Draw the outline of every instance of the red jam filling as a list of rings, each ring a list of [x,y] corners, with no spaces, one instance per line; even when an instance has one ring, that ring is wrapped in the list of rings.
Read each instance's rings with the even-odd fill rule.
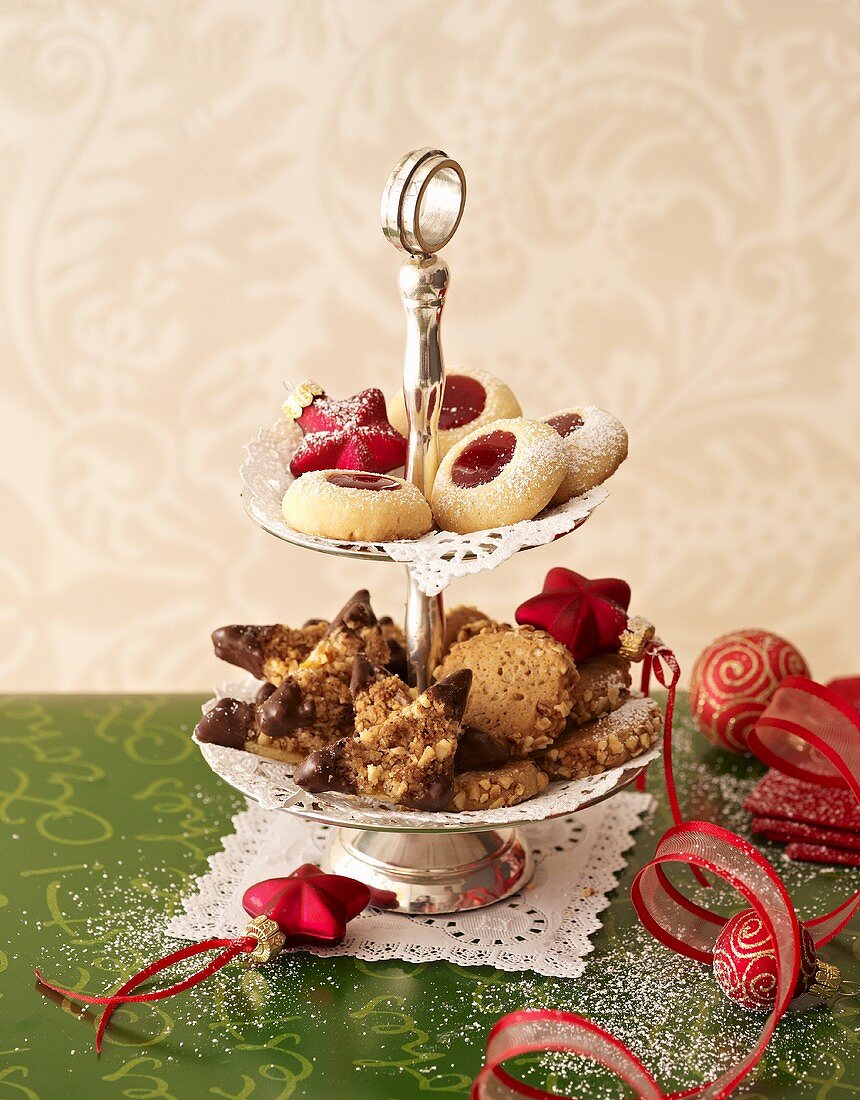
[[[451,478],[454,485],[460,488],[471,488],[486,484],[494,480],[512,459],[516,446],[517,438],[511,431],[497,430],[481,436],[468,444],[451,467]]]
[[[341,487],[375,491],[390,490],[397,490],[401,488],[401,484],[395,479],[374,473],[351,471],[337,471],[327,476],[328,483]]]
[[[583,419],[578,413],[567,413],[554,417],[550,418],[547,422],[562,438],[566,438],[585,423]]]
[[[438,425],[441,430],[455,429],[472,422],[483,412],[486,404],[486,392],[484,386],[478,381],[466,375],[452,374],[446,377],[443,401]]]

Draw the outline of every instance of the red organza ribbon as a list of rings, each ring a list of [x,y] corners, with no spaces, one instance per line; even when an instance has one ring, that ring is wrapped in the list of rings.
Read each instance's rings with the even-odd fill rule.
[[[647,646],[643,665],[641,688],[643,694],[649,694],[651,674],[667,692],[667,699],[664,717],[663,742],[663,762],[666,791],[673,822],[678,826],[684,819],[680,805],[674,773],[673,758],[673,728],[677,689],[681,672],[679,664],[673,652],[659,639],[655,639]],[[704,886],[711,886],[706,877],[697,866],[691,866],[693,876]],[[638,789],[644,790],[644,773],[638,784]]]
[[[167,955],[139,971],[112,994],[103,996],[93,996],[59,987],[45,980],[37,968],[35,974],[40,983],[53,991],[77,1002],[107,1006],[101,1018],[96,1035],[96,1050],[100,1053],[105,1030],[114,1011],[123,1004],[155,1001],[175,995],[193,987],[219,971],[238,955],[252,952],[258,944],[256,937],[244,936],[236,938],[213,938],[190,945]],[[217,948],[224,950],[202,968],[183,980],[163,989],[132,995],[131,991],[158,973],[179,962]]]
[[[800,933],[797,917],[785,887],[769,862],[750,843],[715,824],[691,821],[670,828],[660,842],[652,860],[638,873],[632,887],[632,901],[643,924],[656,939],[679,953],[706,964],[712,963],[712,949],[726,918],[695,903],[670,881],[665,869],[674,862],[714,873],[734,888],[757,913],[775,944],[777,979],[775,1003],[752,1050],[715,1080],[676,1096],[718,1099],[728,1097],[760,1060],[778,1022],[794,995],[800,959]],[[849,786],[860,802],[860,715],[834,691],[797,676],[780,686],[749,738],[750,747],[764,761],[802,778]],[[504,1062],[521,1054],[566,1051],[603,1063],[644,1100],[667,1100],[667,1096],[645,1066],[624,1043],[580,1016],[553,1010],[527,1010],[506,1015],[495,1026],[488,1037],[486,1063],[473,1083],[472,1100],[556,1100],[557,1094],[519,1082],[503,1069]],[[827,943],[860,908],[860,890],[836,908],[806,923],[817,946]]]

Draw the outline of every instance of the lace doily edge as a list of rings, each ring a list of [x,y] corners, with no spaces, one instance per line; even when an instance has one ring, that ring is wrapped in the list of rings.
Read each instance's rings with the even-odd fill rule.
[[[579,977],[584,970],[586,957],[595,949],[590,937],[602,927],[600,916],[611,904],[610,894],[618,886],[618,879],[628,862],[626,855],[635,843],[635,834],[656,806],[655,796],[645,792],[622,791],[613,800],[614,815],[605,817],[591,850],[604,852],[600,862],[588,867],[589,886],[594,883],[594,893],[577,899],[584,948],[575,958],[562,960],[553,955],[529,958],[529,966],[523,966],[523,959],[501,949],[485,953],[482,959],[473,958],[478,949],[444,945],[427,945],[389,942],[381,946],[368,939],[350,941],[328,948],[298,947],[286,949],[281,956],[304,952],[320,957],[353,957],[366,961],[398,960],[411,963],[446,961],[463,966],[491,966],[506,972],[530,972],[549,977]],[[236,935],[240,927],[213,929],[204,922],[206,899],[202,889],[209,877],[208,892],[217,895],[219,886],[232,886],[233,864],[243,855],[246,839],[243,835],[243,820],[262,809],[251,800],[231,818],[232,832],[222,839],[222,848],[207,857],[208,870],[195,878],[193,890],[182,898],[182,911],[173,915],[166,928],[167,936],[177,939],[192,940],[216,934]],[[599,840],[611,829],[620,829],[622,842],[612,848],[612,856],[608,861]],[[573,898],[562,914],[568,913],[575,903]],[[405,920],[412,920],[408,914],[399,914]],[[599,805],[591,808],[600,811],[603,807]]]

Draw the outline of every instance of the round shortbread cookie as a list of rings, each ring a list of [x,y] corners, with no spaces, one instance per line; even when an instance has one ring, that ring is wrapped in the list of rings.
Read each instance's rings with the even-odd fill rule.
[[[352,471],[324,470],[305,474],[291,484],[283,498],[283,514],[288,525],[301,532],[344,541],[377,542],[416,538],[427,532],[433,524],[429,505],[417,488],[406,480],[388,475]]]
[[[539,421],[516,418],[495,421],[466,436],[450,450],[440,464],[431,495],[433,514],[440,528],[463,534],[531,519],[547,506],[565,478],[568,466],[565,443],[552,427]]]
[[[436,679],[463,668],[470,668],[474,675],[463,721],[487,732],[509,746],[512,756],[521,757],[548,746],[563,730],[572,707],[573,692],[578,679],[578,672],[570,652],[546,632],[526,626],[515,629],[501,629],[495,623],[483,631],[454,645],[435,671]]]
[[[611,476],[626,458],[628,453],[628,436],[623,424],[614,416],[595,406],[573,406],[542,418],[546,423],[554,428],[564,442],[567,465],[566,476],[553,498],[553,503],[560,504],[601,484]]]
[[[656,701],[646,697],[632,698],[613,712],[577,728],[571,729],[558,739],[546,750],[535,755],[536,763],[553,778],[580,779],[622,765],[645,751],[658,740],[662,725],[662,713]]]
[[[479,368],[459,366],[446,369],[445,386],[439,420],[438,435],[439,457],[443,457],[457,442],[481,426],[503,418],[518,417],[522,414],[520,404],[508,386],[489,372]],[[408,425],[402,389],[387,398],[388,419],[392,426],[404,435],[408,435]]]

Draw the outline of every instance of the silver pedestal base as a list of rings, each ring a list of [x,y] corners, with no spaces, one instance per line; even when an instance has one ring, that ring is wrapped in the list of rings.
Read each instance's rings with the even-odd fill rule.
[[[533,874],[533,861],[525,841],[516,829],[508,828],[478,832],[401,833],[337,828],[334,832],[323,862],[323,870],[355,878],[380,890],[391,891],[390,903],[385,907],[397,912],[419,914],[440,914],[479,908],[508,897],[524,887]]]

